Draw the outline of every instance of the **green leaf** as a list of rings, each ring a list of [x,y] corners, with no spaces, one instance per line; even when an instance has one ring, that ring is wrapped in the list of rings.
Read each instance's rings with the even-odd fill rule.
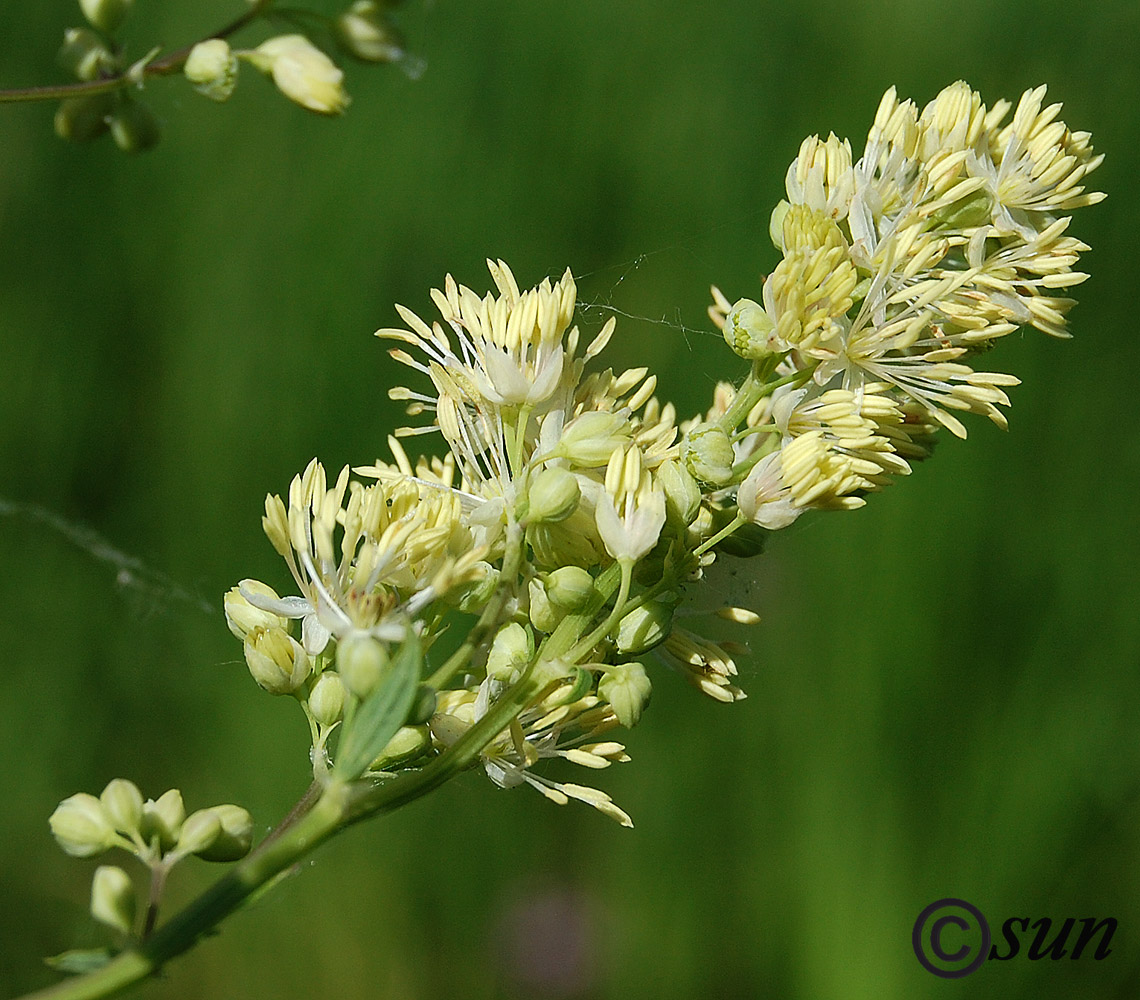
[[[44,958],[45,964],[55,970],[66,973],[80,975],[95,971],[105,966],[115,957],[115,953],[112,949],[106,947],[95,949],[82,949],[70,950],[55,956]]]
[[[389,672],[376,689],[359,704],[342,736],[333,775],[346,781],[360,777],[405,722],[412,707],[420,677],[423,655],[419,638],[412,633],[392,661]]]

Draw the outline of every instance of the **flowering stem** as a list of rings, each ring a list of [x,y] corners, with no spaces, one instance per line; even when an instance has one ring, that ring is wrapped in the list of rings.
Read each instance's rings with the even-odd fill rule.
[[[167,864],[159,862],[152,865],[147,908],[141,933],[141,940],[146,941],[151,935],[157,921],[159,908],[169,869]]]
[[[192,43],[160,59],[148,62],[103,79],[60,85],[0,90],[0,103],[30,102],[95,96],[117,90],[148,77],[171,75],[181,70],[196,43]],[[254,0],[249,10],[219,30],[206,36],[201,41],[217,38],[225,38],[237,32],[266,13],[275,0]]]

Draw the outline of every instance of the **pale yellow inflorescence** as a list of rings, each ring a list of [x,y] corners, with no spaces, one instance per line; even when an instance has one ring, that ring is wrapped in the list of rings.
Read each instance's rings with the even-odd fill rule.
[[[859,158],[846,140],[808,138],[786,174],[786,198],[773,213],[769,232],[781,258],[752,296],[732,302],[716,289],[710,314],[733,351],[751,364],[742,384],[718,383],[707,412],[681,424],[647,368],[587,370],[615,332],[610,318],[583,351],[575,318],[577,291],[571,272],[522,290],[505,262],[488,261],[493,290],[482,295],[448,277],[431,295],[439,316],[430,323],[401,305],[402,327],[378,331],[398,344],[391,355],[423,378],[419,386],[392,389],[414,420],[388,441],[393,459],[342,471],[331,484],[316,461],[292,482],[287,498],[267,497],[264,527],[299,592],[282,598],[269,585],[248,579],[227,595],[225,613],[259,685],[302,702],[314,733],[314,767],[320,769],[329,736],[383,680],[397,648],[413,639],[428,652],[415,709],[367,774],[377,781],[445,755],[486,729],[476,758],[496,785],[528,785],[558,804],[577,799],[628,826],[630,818],[600,791],[538,772],[540,762],[554,758],[597,770],[629,758],[608,731],[637,723],[650,699],[652,658],[669,665],[715,701],[740,701],[737,641],[682,618],[709,610],[718,621],[748,626],[758,620],[745,582],[755,571],[721,570],[759,552],[766,532],[788,526],[809,510],[851,510],[931,454],[939,427],[964,437],[958,412],[978,412],[1003,426],[1010,375],[975,370],[972,356],[1021,325],[1065,336],[1066,289],[1085,277],[1073,269],[1086,246],[1068,235],[1068,211],[1100,200],[1083,185],[1098,162],[1084,133],[1070,133],[1038,89],[1023,96],[1008,124],[1009,104],[987,109],[975,92],[959,82],[922,109],[887,92]],[[411,461],[398,439],[440,433],[445,454]],[[716,576],[735,583],[708,607]]]

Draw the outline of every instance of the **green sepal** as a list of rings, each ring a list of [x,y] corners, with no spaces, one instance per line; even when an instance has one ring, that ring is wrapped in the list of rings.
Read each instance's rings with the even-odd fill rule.
[[[408,718],[417,693],[423,656],[420,639],[414,633],[409,636],[391,662],[387,675],[379,686],[360,702],[350,720],[346,720],[346,730],[343,734],[333,772],[334,777],[343,780],[354,780],[362,775]]]
[[[92,949],[74,949],[44,959],[45,964],[56,971],[77,975],[81,975],[95,971],[104,967],[115,957],[116,952],[107,947]]]

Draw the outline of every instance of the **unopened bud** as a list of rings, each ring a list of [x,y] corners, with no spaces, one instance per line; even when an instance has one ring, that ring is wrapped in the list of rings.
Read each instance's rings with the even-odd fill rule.
[[[183,823],[176,847],[180,854],[196,854],[210,850],[222,835],[222,820],[213,809],[201,809],[189,815]]]
[[[223,102],[231,96],[236,86],[238,70],[238,61],[225,39],[213,38],[199,43],[193,47],[182,70],[188,80],[194,85],[196,90],[214,101]]]
[[[402,726],[392,738],[382,752],[370,765],[370,770],[376,771],[387,770],[416,759],[423,755],[431,747],[431,733],[427,725]]]
[[[324,52],[315,46],[303,35],[295,34],[272,38],[262,44],[247,57],[259,68],[271,74],[275,84],[284,95],[305,108],[324,114],[339,114],[346,108],[350,100],[342,85],[343,73]]]
[[[636,661],[607,668],[604,675],[598,684],[598,695],[611,705],[620,723],[627,728],[634,726],[639,720],[644,709],[649,703],[651,692],[651,682],[642,664]]]
[[[378,687],[389,667],[390,659],[386,649],[381,642],[367,634],[348,635],[338,643],[336,658],[337,668],[347,690],[358,698],[364,698]]]
[[[148,800],[144,803],[141,827],[141,834],[145,842],[150,843],[157,837],[161,849],[168,850],[177,843],[186,814],[181,792],[177,789],[170,789],[156,800]]]
[[[777,336],[774,322],[762,306],[751,299],[743,298],[738,301],[727,314],[723,329],[723,336],[729,347],[738,355],[749,360],[757,360],[787,350],[787,345],[781,342]]]
[[[617,626],[616,645],[622,653],[638,655],[651,649],[665,640],[672,628],[673,607],[658,601],[650,601],[623,617]]]
[[[77,793],[62,801],[52,814],[48,821],[53,835],[63,850],[73,857],[89,857],[101,853],[111,847],[115,841],[115,832],[100,800],[89,793]]]
[[[253,632],[259,629],[264,630],[275,628],[285,629],[289,626],[287,620],[278,615],[261,609],[251,604],[246,595],[265,598],[275,601],[280,600],[278,594],[269,586],[256,580],[247,579],[241,581],[238,586],[232,588],[224,595],[223,606],[228,628],[238,639],[243,641]]]
[[[528,588],[530,621],[538,631],[548,634],[554,631],[563,616],[560,612],[553,607],[540,580],[532,579],[529,583]]]
[[[311,670],[311,661],[305,649],[281,628],[259,629],[247,635],[244,647],[245,657],[251,674],[260,687],[273,694],[281,695],[295,693],[307,679]]]
[[[87,142],[99,137],[109,128],[110,119],[119,104],[120,96],[116,93],[107,93],[90,96],[69,98],[61,102],[54,116],[54,130],[61,139],[74,142]]]
[[[577,611],[586,604],[595,591],[593,578],[588,571],[578,566],[564,566],[548,574],[545,579],[545,590],[550,602],[567,611]]]
[[[510,623],[503,626],[495,636],[488,654],[486,668],[488,676],[500,681],[509,682],[516,672],[524,668],[530,659],[531,651],[526,630],[519,623]]]
[[[539,523],[543,522],[554,523],[563,521],[571,515],[578,506],[581,493],[578,481],[574,474],[565,469],[554,467],[545,469],[537,475],[528,492],[527,498],[528,504],[527,517],[528,521]]]
[[[678,461],[670,460],[661,464],[656,471],[656,481],[665,494],[667,522],[677,528],[685,528],[694,520],[700,507],[702,497],[699,487],[694,477]]]
[[[769,224],[769,234],[773,244],[778,249],[783,251],[785,243],[783,235],[784,221],[791,207],[790,203],[786,200],[780,200],[772,211]]]
[[[122,24],[132,5],[132,0],[79,0],[79,4],[89,23],[106,33],[112,33]]]
[[[981,188],[961,198],[933,215],[932,219],[936,225],[949,229],[957,230],[977,227],[990,224],[993,212],[993,201],[985,189]]]
[[[115,58],[103,41],[96,33],[86,28],[68,28],[64,35],[64,41],[57,58],[61,68],[83,81],[92,81],[104,74],[114,72],[116,68]]]
[[[161,136],[161,131],[157,117],[146,105],[134,100],[123,100],[112,116],[109,125],[113,140],[120,149],[129,154],[135,154],[149,150],[157,144]]]
[[[585,468],[605,466],[616,449],[625,446],[632,438],[632,430],[628,420],[615,413],[604,411],[587,411],[570,421],[566,426],[555,451],[559,457],[567,458],[576,465]]]
[[[399,32],[383,12],[380,5],[370,0],[360,0],[334,20],[333,27],[337,41],[351,56],[367,62],[397,62],[405,56],[404,41]]]
[[[232,862],[240,859],[248,853],[252,845],[253,821],[249,812],[243,808],[233,804],[222,804],[211,808],[207,811],[214,814],[220,823],[220,832],[209,846],[195,852],[204,860],[214,862]],[[187,827],[194,817],[187,819]]]
[[[479,614],[493,595],[498,590],[500,579],[500,571],[486,563],[479,563],[476,569],[478,576],[460,589],[457,598],[448,597],[456,600],[456,605],[461,612]]]
[[[735,458],[731,440],[726,432],[713,424],[703,424],[693,428],[686,436],[682,444],[682,454],[687,468],[697,480],[719,487],[728,484],[732,477],[732,468]]]
[[[133,783],[125,779],[113,779],[105,788],[99,797],[106,816],[115,830],[128,836],[138,833],[142,817],[144,802],[142,794]]]
[[[90,908],[91,914],[96,920],[125,934],[130,934],[134,923],[136,907],[136,896],[130,877],[123,869],[116,866],[99,866],[93,876]]]
[[[309,695],[308,702],[309,709],[318,725],[327,727],[333,725],[342,718],[345,695],[345,687],[337,671],[324,671],[316,681]]]

